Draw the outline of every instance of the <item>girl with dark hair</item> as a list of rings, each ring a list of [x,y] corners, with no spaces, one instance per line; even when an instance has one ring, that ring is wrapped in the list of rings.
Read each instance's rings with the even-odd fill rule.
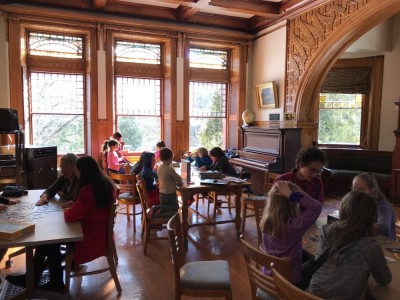
[[[143,162],[143,166],[141,174],[141,178],[145,181],[147,190],[148,191],[149,199],[151,205],[158,205],[160,204],[159,195],[159,190],[157,186],[158,177],[156,172],[154,171],[155,161],[155,154],[151,152],[145,152],[142,158]]]
[[[199,169],[202,171],[208,170],[217,171],[218,171],[232,177],[238,177],[238,175],[234,168],[230,163],[228,158],[225,156],[225,152],[219,147],[215,147],[210,150],[210,156],[213,163],[211,166],[203,166]]]
[[[396,241],[396,236],[395,227],[396,217],[393,209],[387,200],[385,196],[381,191],[374,175],[369,173],[360,173],[353,178],[352,189],[365,192],[369,194],[376,200],[377,204],[377,211],[378,217],[377,222],[375,228],[375,235],[383,235],[388,237]]]
[[[157,164],[160,160],[160,150],[165,147],[167,146],[165,145],[164,141],[161,141],[157,143],[156,146],[155,156],[156,162]]]
[[[108,141],[108,144],[109,150],[107,154],[107,172],[110,172],[118,174],[118,173],[122,174],[126,174],[125,167],[125,165],[126,161],[124,156],[119,157],[117,152],[118,150],[119,144],[117,140],[112,139]]]
[[[78,180],[78,195],[76,200],[70,208],[64,210],[64,217],[66,222],[75,222],[80,221],[82,226],[84,240],[68,246],[75,246],[75,260],[74,262],[76,266],[93,260],[105,254],[107,239],[107,235],[110,210],[116,198],[115,185],[102,171],[96,161],[91,156],[86,156],[78,159],[76,165]],[[37,245],[34,257],[35,285],[38,285],[45,266],[44,262],[47,257],[49,267],[50,281],[43,288],[59,292],[64,292],[63,273],[61,264],[62,258],[60,248],[60,244]],[[26,275],[10,275],[5,278],[15,285],[26,287]]]
[[[317,257],[326,251],[329,251],[329,256],[327,260],[313,275],[309,287],[307,291],[315,295],[324,299],[366,299],[366,291],[368,279],[371,274],[375,281],[380,285],[386,285],[391,282],[392,276],[385,259],[381,246],[374,236],[374,225],[377,219],[377,207],[376,200],[370,195],[364,192],[358,191],[352,191],[343,198],[339,211],[339,221],[323,226],[320,243],[317,252]]]
[[[297,153],[295,165],[296,164],[294,169],[287,173],[281,175],[276,178],[275,182],[282,180],[292,182],[298,186],[308,194],[312,197],[322,202],[323,202],[324,190],[324,186],[321,177],[326,160],[324,152],[316,147],[312,146],[310,147],[303,148]]]

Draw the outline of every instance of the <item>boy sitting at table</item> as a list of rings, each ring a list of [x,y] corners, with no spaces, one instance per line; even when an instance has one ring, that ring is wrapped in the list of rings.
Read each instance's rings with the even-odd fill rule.
[[[152,216],[159,217],[166,217],[173,216],[177,212],[179,207],[177,194],[176,193],[176,186],[181,187],[183,183],[181,176],[177,174],[175,170],[171,165],[173,158],[173,152],[168,148],[165,147],[160,150],[160,158],[161,164],[157,170],[157,174],[159,182],[160,202],[160,206],[153,206],[153,212],[149,212],[154,215]]]

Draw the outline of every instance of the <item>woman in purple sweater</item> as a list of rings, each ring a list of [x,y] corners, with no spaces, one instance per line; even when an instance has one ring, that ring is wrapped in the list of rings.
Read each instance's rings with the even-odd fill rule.
[[[263,233],[263,243],[264,251],[269,254],[278,257],[289,257],[291,264],[291,282],[298,285],[302,280],[302,238],[304,234],[320,215],[322,208],[322,203],[311,197],[298,187],[292,183],[287,181],[279,181],[274,185],[269,193],[269,200],[264,210],[260,226]]]

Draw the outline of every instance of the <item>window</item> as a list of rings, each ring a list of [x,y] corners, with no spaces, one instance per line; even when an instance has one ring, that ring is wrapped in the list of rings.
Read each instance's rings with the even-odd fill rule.
[[[319,117],[318,142],[320,144],[343,145],[355,145],[359,146],[361,143],[361,126],[363,102],[364,96],[361,94],[344,94],[322,93],[320,95],[319,108]]]
[[[28,140],[34,145],[57,145],[57,154],[64,154],[68,152],[79,153],[85,153],[85,95],[85,76],[83,66],[84,53],[83,49],[84,41],[84,36],[61,35],[57,34],[27,31],[28,47],[27,51],[28,57],[28,91],[25,98],[26,123],[25,127]]]
[[[195,78],[192,76],[189,88],[189,149],[195,149],[202,146],[208,149],[215,147],[220,147],[224,149],[226,145],[226,127],[227,111],[226,107],[227,103],[227,93],[228,83],[225,74],[228,68],[228,51],[192,48],[190,50],[190,67],[193,68],[205,69],[202,78]],[[226,81],[224,82],[216,82],[218,81]]]
[[[162,79],[157,76],[158,73],[146,72],[146,70],[151,70],[151,65],[156,65],[161,68],[161,58],[162,48],[160,44],[143,43],[117,40],[115,49],[115,59],[117,63],[115,94],[115,117],[118,130],[123,134],[125,143],[125,149],[132,151],[143,151],[155,148],[156,143],[161,139],[161,101]],[[122,70],[124,65],[129,71],[131,66],[135,64],[143,73],[152,78],[145,78],[134,72],[130,73]]]
[[[329,147],[349,147],[378,150],[378,143],[379,131],[383,76],[383,56],[351,59],[339,59],[328,73],[320,89],[319,108],[319,117],[318,140],[319,145]]]

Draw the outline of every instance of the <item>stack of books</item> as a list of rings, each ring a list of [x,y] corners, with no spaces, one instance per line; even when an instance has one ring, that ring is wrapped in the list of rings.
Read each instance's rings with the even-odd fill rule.
[[[224,177],[222,173],[218,171],[203,171],[199,173],[200,177],[201,180],[206,179],[220,179]]]

